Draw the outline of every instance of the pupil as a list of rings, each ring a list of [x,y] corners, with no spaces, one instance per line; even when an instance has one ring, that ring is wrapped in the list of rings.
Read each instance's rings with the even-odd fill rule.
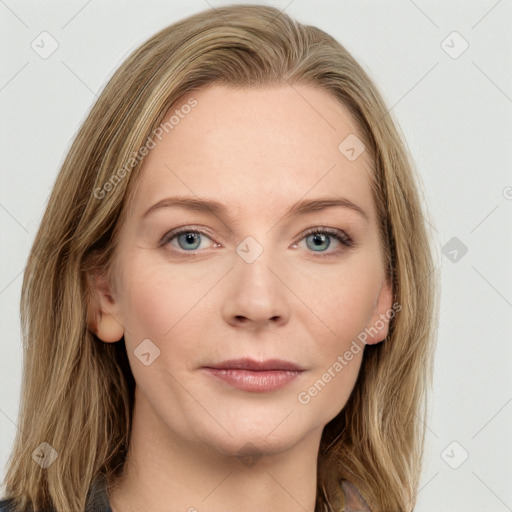
[[[313,246],[317,248],[321,248],[322,245],[324,245],[326,249],[331,244],[327,238],[328,235],[320,234],[318,233],[311,236],[313,236]]]
[[[315,243],[318,245],[322,244],[323,242],[321,238],[323,236],[318,234],[314,236]]]
[[[184,244],[187,245],[193,245],[197,243],[198,234],[197,234],[189,232],[188,233],[184,233],[180,236],[182,236],[182,242],[184,238]]]

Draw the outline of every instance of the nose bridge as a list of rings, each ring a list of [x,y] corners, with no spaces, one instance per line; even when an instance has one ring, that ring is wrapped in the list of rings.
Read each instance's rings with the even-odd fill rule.
[[[225,301],[224,313],[228,322],[243,317],[255,323],[267,324],[270,319],[282,321],[286,320],[289,314],[286,292],[286,287],[280,278],[282,265],[279,261],[277,250],[270,247],[270,236],[260,236],[261,244],[254,236],[248,236],[235,248],[236,252],[233,271],[230,278],[232,282],[228,296]]]

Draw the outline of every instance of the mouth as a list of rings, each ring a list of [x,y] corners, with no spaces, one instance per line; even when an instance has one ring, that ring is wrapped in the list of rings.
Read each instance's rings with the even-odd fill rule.
[[[277,359],[271,359],[264,361],[258,361],[247,358],[240,359],[235,359],[229,360],[216,364],[204,366],[208,368],[223,370],[237,370],[260,371],[303,371],[305,370],[298,365],[288,361]]]
[[[203,366],[202,368],[207,374],[228,385],[243,391],[254,392],[268,392],[277,390],[284,387],[299,377],[305,370],[298,365],[292,362],[276,359],[272,359],[264,361],[259,361],[246,358],[242,359],[229,360],[216,364]]]

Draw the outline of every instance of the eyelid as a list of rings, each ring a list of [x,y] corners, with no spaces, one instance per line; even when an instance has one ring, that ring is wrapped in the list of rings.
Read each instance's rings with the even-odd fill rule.
[[[294,246],[311,234],[318,233],[323,233],[335,238],[342,245],[344,250],[354,247],[356,244],[350,235],[344,230],[337,228],[319,225],[314,225],[301,232],[292,244]],[[207,236],[215,244],[220,245],[215,240],[210,230],[199,226],[191,225],[185,225],[174,228],[162,236],[159,245],[163,246],[168,243],[173,239],[181,234],[191,232],[197,232]],[[324,253],[318,251],[318,256],[329,256],[338,254],[340,249]],[[190,255],[197,254],[198,251],[183,251],[177,250],[177,252],[189,253]]]
[[[301,240],[310,234],[317,233],[325,233],[334,236],[339,236],[341,240],[345,240],[348,243],[355,244],[351,236],[344,230],[337,228],[319,225],[315,225],[306,229],[298,237],[297,241]]]
[[[180,234],[191,232],[198,232],[205,235],[209,238],[216,243],[211,232],[205,228],[197,226],[191,225],[183,225],[185,226],[180,226],[172,229],[164,234],[160,241],[160,245],[163,245],[167,243],[172,239]]]

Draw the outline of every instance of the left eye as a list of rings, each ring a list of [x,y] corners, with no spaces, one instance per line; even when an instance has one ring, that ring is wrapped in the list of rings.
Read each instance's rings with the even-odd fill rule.
[[[314,228],[305,233],[298,241],[306,240],[306,246],[314,252],[324,253],[331,245],[331,239],[333,238],[345,247],[353,246],[353,242],[347,234],[340,230],[329,228]],[[207,239],[211,240],[207,233],[200,230],[187,228],[176,228],[164,236],[161,243],[165,245],[172,242],[176,239],[178,243],[178,247],[186,252],[194,251],[198,249],[203,237]],[[297,242],[292,245],[297,247]]]
[[[332,238],[333,238],[344,246],[350,247],[353,243],[349,236],[342,231],[324,228],[320,229],[316,228],[308,232],[303,238],[306,240],[306,246],[316,252],[325,252],[330,247]],[[320,248],[320,251],[316,250]]]

